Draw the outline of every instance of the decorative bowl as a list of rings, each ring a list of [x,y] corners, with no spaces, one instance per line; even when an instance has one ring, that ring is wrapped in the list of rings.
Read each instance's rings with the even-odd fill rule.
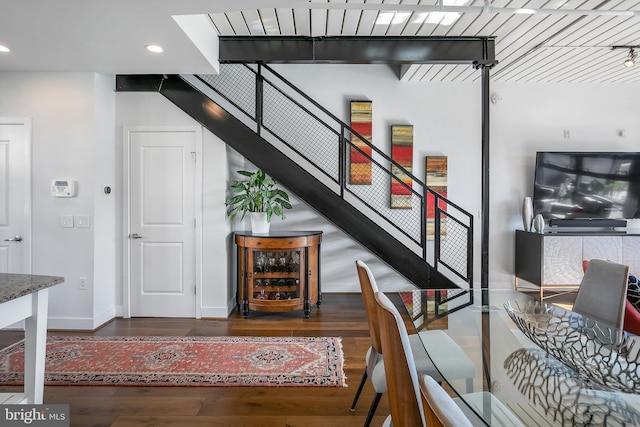
[[[553,305],[532,300],[525,303],[515,302],[506,302],[504,306],[509,316],[525,335],[548,354],[572,368],[587,381],[607,390],[627,393],[640,394],[640,337],[630,335],[621,330],[603,325],[589,318]]]

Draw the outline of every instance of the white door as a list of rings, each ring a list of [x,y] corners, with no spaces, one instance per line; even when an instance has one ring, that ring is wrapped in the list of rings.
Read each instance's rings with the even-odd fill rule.
[[[0,119],[0,273],[30,273],[30,241],[31,237],[30,226],[31,211],[30,204],[31,193],[30,186],[30,123],[20,120]]]
[[[196,206],[195,202],[196,148],[201,132],[194,127],[187,130],[125,129],[125,138],[128,142],[129,152],[129,230],[128,241],[129,245],[130,315],[136,317],[196,317]]]

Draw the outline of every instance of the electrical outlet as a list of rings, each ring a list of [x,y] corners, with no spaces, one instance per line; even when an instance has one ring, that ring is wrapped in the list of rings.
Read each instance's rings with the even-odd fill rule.
[[[85,277],[80,277],[79,279],[78,286],[80,290],[87,290],[87,278]]]

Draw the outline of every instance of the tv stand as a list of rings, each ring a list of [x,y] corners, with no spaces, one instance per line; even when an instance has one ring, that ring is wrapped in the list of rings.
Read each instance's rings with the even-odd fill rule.
[[[626,227],[626,219],[593,218],[559,219],[555,218],[549,220],[549,227],[565,227],[569,228],[580,227],[587,227],[585,228],[593,227],[601,229],[614,229],[617,227]]]
[[[609,227],[599,228],[595,227],[585,228],[577,228],[569,227],[571,228],[559,227],[550,227],[552,228],[545,229],[545,233],[556,235],[596,235],[594,234],[603,235],[615,235],[628,234],[625,228],[621,229],[617,227]]]
[[[544,299],[544,291],[553,289],[561,292],[574,291],[579,288],[583,275],[582,260],[603,259],[623,264],[628,265],[630,274],[640,275],[640,234],[635,234],[616,232],[587,232],[583,231],[559,232],[550,231],[543,233],[528,232],[517,230],[515,238],[515,289],[519,288],[519,280],[523,280],[540,287],[540,300]]]

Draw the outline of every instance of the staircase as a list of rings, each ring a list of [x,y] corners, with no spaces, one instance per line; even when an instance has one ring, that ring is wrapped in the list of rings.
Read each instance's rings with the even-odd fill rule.
[[[420,288],[457,288],[461,281],[473,287],[473,216],[431,189],[325,109],[311,99],[268,66],[259,64],[222,64],[220,75],[117,76],[117,91],[157,91],[227,143],[231,147],[288,189],[394,269]],[[349,184],[349,155],[354,152],[367,157],[372,167],[372,185]],[[402,184],[410,193],[412,209],[390,209],[389,204],[390,183]],[[403,172],[411,177],[413,185],[407,186],[392,170]],[[351,141],[357,138],[369,147],[371,154],[360,149]],[[433,219],[427,222],[427,206],[434,212]]]

